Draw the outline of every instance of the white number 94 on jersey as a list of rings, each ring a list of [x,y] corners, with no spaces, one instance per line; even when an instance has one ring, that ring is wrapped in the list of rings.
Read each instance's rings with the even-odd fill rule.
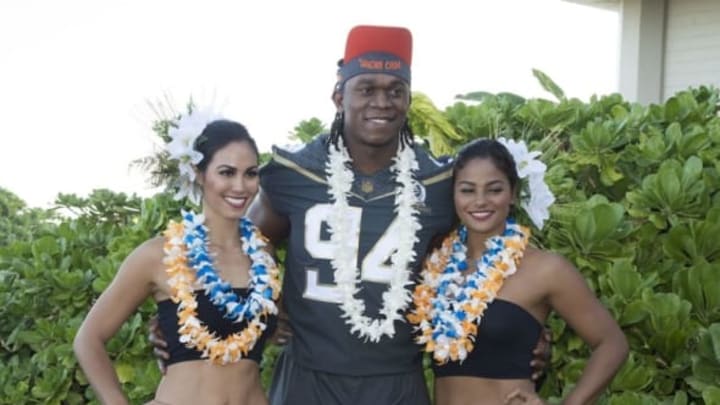
[[[399,222],[396,217],[384,231],[378,240],[362,259],[360,266],[360,281],[366,281],[390,284],[393,276],[390,258],[397,248],[396,238],[399,233]],[[328,217],[332,208],[332,204],[316,204],[306,212],[304,228],[305,250],[316,260],[332,260],[334,253],[334,247],[330,240],[322,238],[322,226]],[[331,303],[341,303],[341,296],[338,286],[333,283],[320,283],[319,278],[319,268],[306,268],[306,284],[304,298]],[[353,238],[352,244],[356,258],[359,250],[362,208],[356,207],[350,207],[346,214],[352,216],[348,219],[353,232],[348,232],[349,237]],[[333,271],[328,264],[327,271]]]

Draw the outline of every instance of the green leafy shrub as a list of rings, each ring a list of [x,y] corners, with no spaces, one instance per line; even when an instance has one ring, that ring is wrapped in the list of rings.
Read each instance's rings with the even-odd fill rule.
[[[450,154],[471,138],[504,136],[527,141],[531,148],[541,150],[548,167],[547,179],[558,200],[546,229],[535,232],[534,243],[562,254],[573,262],[621,325],[632,345],[629,358],[601,400],[605,404],[720,404],[720,166],[720,122],[717,90],[703,87],[678,93],[663,104],[644,106],[626,102],[618,94],[592,98],[588,103],[569,98],[542,72],[534,73],[556,100],[526,99],[509,93],[493,94],[477,92],[461,96],[456,104],[440,112],[421,94],[414,95],[412,127],[437,154]],[[100,189],[86,198],[60,195],[56,211],[28,210],[19,199],[0,189],[0,222],[0,336],[0,404],[34,403],[51,404],[97,403],[72,354],[71,343],[79,324],[95,298],[108,285],[123,258],[142,241],[161,232],[169,218],[176,218],[181,206],[164,193],[145,200]],[[147,322],[154,313],[155,305],[150,299],[107,346],[130,401],[139,402],[150,399],[160,376],[147,341]],[[590,351],[560,318],[552,317],[548,322],[554,337],[551,365],[541,395],[555,401],[571,388],[581,372]],[[306,141],[325,127],[316,119],[299,124],[295,138]],[[263,360],[262,381],[267,387],[279,349],[270,345]],[[431,384],[432,375],[429,369],[425,371]]]

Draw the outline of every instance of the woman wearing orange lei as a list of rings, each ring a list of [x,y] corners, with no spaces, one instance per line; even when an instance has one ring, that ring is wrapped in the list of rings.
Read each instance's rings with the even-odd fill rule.
[[[279,273],[272,256],[265,250],[265,239],[244,214],[258,191],[258,152],[254,141],[242,125],[196,111],[174,122],[169,132],[171,141],[167,146],[168,157],[178,162],[180,187],[177,198],[188,197],[202,204],[202,213],[183,212],[181,220],[169,224],[163,236],[152,238],[135,249],[124,261],[113,281],[94,304],[75,337],[74,348],[79,362],[100,401],[105,404],[128,404],[104,345],[148,297],[152,297],[158,306],[158,321],[168,344],[167,370],[158,387],[152,405],[209,404],[268,404],[260,383],[259,364],[265,339],[269,333],[277,310],[275,303],[280,290]]]
[[[589,288],[580,273],[564,257],[529,246],[530,229],[516,223],[511,215],[515,203],[519,201],[539,230],[549,215],[548,208],[554,198],[544,181],[545,165],[535,159],[537,152],[528,153],[525,144],[501,140],[478,140],[461,149],[454,165],[454,200],[456,212],[461,224],[426,261],[422,275],[423,279],[414,292],[415,308],[408,318],[421,332],[417,340],[433,358],[435,377],[435,401],[437,405],[545,404],[535,392],[530,364],[532,351],[543,329],[543,325],[551,311],[556,311],[593,350],[580,379],[564,400],[562,404],[587,404],[596,400],[623,363],[628,353],[626,338],[615,321]],[[520,193],[522,179],[526,182],[525,193]]]

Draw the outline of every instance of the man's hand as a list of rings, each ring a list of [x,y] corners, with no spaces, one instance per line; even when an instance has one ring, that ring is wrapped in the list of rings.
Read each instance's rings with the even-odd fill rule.
[[[290,325],[287,313],[284,309],[284,305],[279,304],[276,329],[269,339],[270,342],[277,345],[284,345],[288,343],[293,334],[292,329]]]
[[[169,354],[166,350],[167,344],[160,328],[157,316],[153,316],[150,320],[148,325],[149,333],[148,338],[149,342],[153,347],[153,354],[156,359],[160,370],[163,375],[166,373],[166,366],[165,361],[169,359]]]
[[[541,384],[544,377],[546,368],[549,364],[552,351],[551,338],[552,340],[552,333],[548,328],[544,328],[544,330],[540,337],[536,346],[532,353],[533,354],[533,358],[530,363],[533,371],[531,378],[536,384]]]

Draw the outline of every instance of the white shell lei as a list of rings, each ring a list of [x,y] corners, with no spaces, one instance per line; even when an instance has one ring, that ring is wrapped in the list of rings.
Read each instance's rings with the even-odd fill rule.
[[[411,265],[415,258],[414,244],[417,240],[416,234],[421,228],[418,218],[417,206],[421,201],[416,193],[421,187],[412,173],[418,169],[418,165],[413,148],[409,146],[402,148],[400,145],[391,170],[396,176],[396,180],[399,185],[395,191],[395,210],[399,224],[400,232],[396,239],[398,244],[397,249],[391,257],[392,278],[389,288],[383,295],[383,305],[378,319],[373,319],[365,315],[365,302],[355,297],[359,292],[360,275],[357,266],[357,246],[352,242],[357,240],[357,235],[350,235],[353,230],[348,213],[349,206],[348,199],[354,179],[354,175],[350,167],[351,159],[340,138],[336,147],[329,146],[329,160],[326,166],[327,179],[333,204],[328,223],[335,254],[330,262],[333,269],[335,281],[341,292],[342,301],[340,307],[352,333],[357,333],[358,337],[377,342],[385,335],[392,338],[395,333],[394,321],[404,321],[403,313],[411,301],[411,293],[406,287],[410,285]]]

